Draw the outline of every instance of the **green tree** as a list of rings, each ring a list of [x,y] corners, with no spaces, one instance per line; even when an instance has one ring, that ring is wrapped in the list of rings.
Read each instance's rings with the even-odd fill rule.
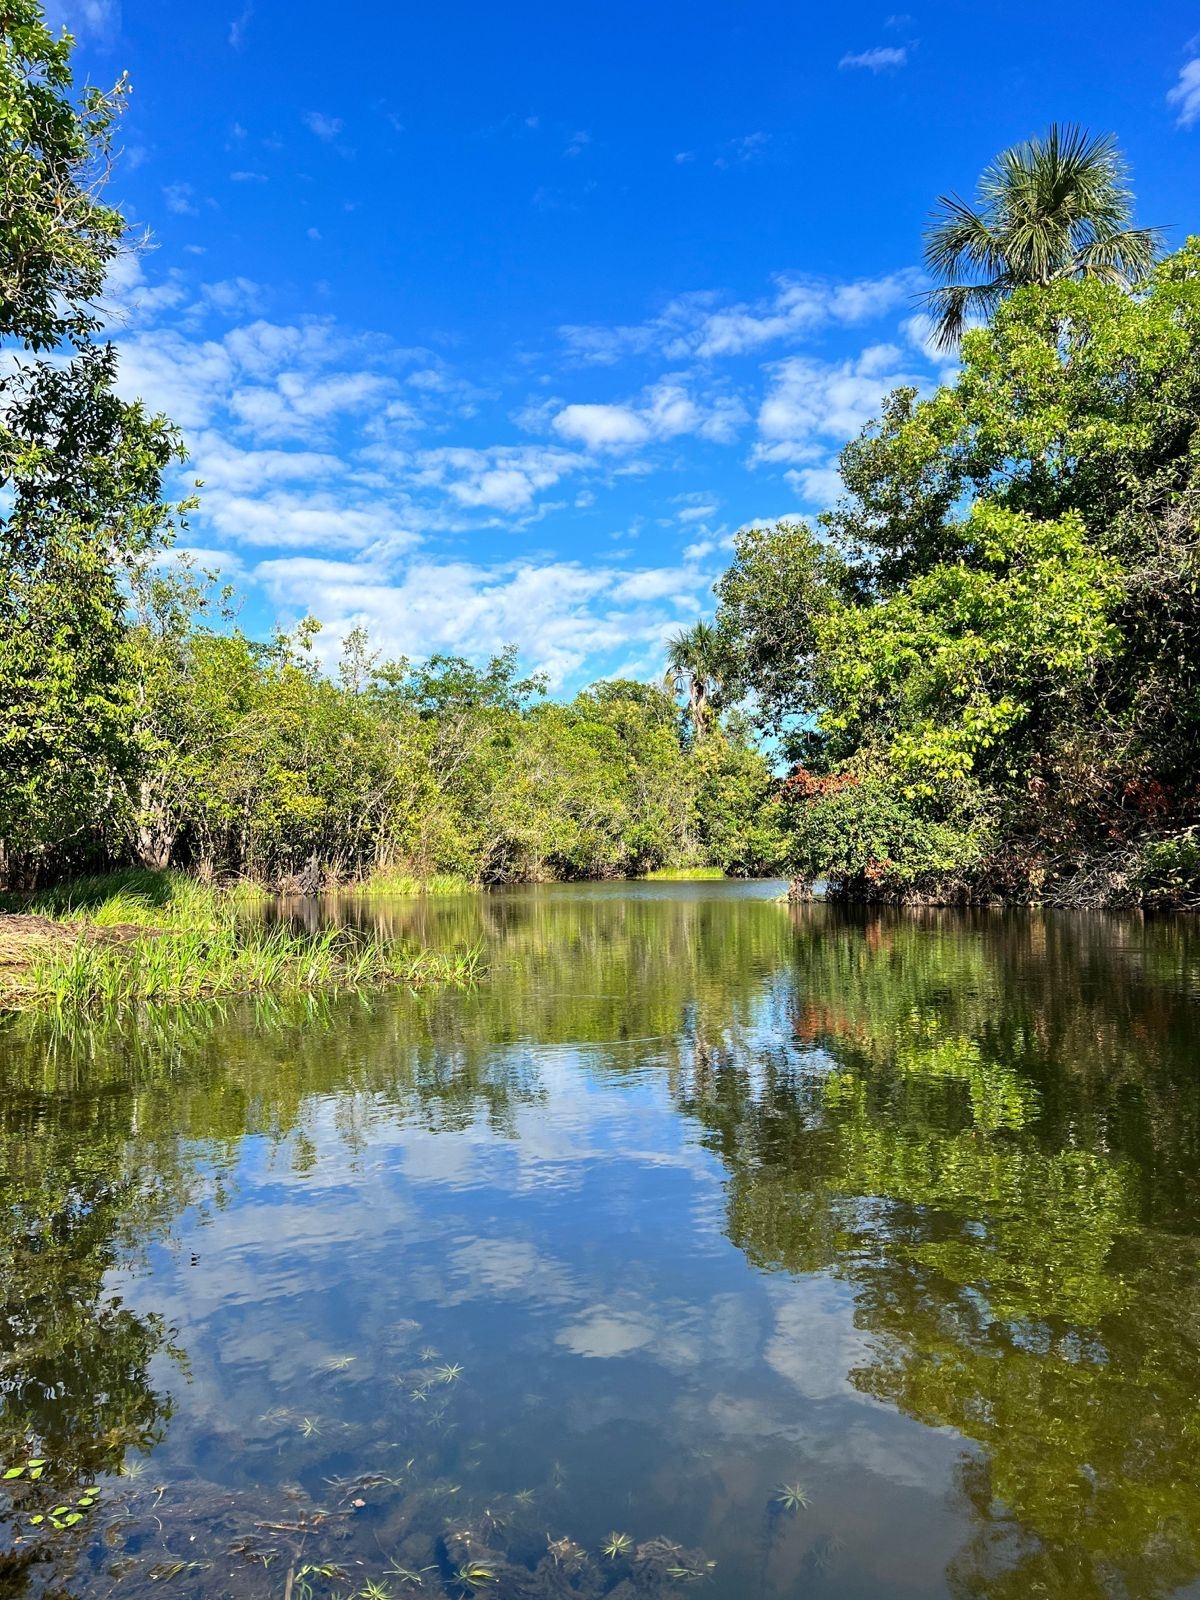
[[[724,665],[722,645],[716,629],[709,623],[699,621],[690,628],[677,631],[668,641],[665,684],[672,693],[685,695],[687,702],[687,713],[694,739],[700,741],[708,731],[719,701]]]
[[[1122,286],[1142,279],[1151,266],[1159,239],[1158,230],[1132,228],[1132,196],[1125,162],[1112,137],[1095,137],[1077,126],[1052,124],[1044,138],[1034,137],[1003,152],[981,177],[975,206],[954,194],[942,195],[925,239],[925,264],[933,275],[946,281],[926,297],[936,325],[935,339],[944,349],[957,344],[972,314],[989,319],[1002,299],[1022,285],[1047,285],[1066,278],[1086,278]]]
[[[6,507],[0,519],[0,873],[35,869],[39,853],[51,844],[63,849],[111,795],[114,771],[130,760],[129,698],[121,667],[127,565],[171,539],[176,510],[162,499],[162,474],[183,452],[171,425],[115,395],[115,352],[96,338],[102,322],[96,304],[107,269],[126,236],[125,220],[99,198],[125,87],[75,94],[70,65],[71,39],[52,37],[35,0],[13,0],[0,21],[0,336],[7,356],[0,382],[0,487]]]
[[[1191,644],[1200,625],[1200,573],[1194,536],[1200,504],[1195,445],[1200,407],[1200,243],[1161,260],[1138,295],[1110,283],[1068,279],[1019,289],[997,307],[992,325],[966,334],[960,375],[925,400],[903,389],[840,458],[847,494],[815,534],[755,535],[721,582],[722,623],[734,638],[745,686],[768,705],[802,719],[794,750],[807,768],[791,789],[799,859],[854,892],[1189,900],[1200,891],[1200,861],[1189,840],[1200,819],[1194,776],[1200,752],[1200,662]]]

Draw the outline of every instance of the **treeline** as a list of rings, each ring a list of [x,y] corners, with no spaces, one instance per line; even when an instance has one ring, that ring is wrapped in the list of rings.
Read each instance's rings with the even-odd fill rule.
[[[284,885],[309,866],[327,883],[382,873],[451,874],[489,883],[632,874],[704,861],[739,875],[778,870],[784,851],[769,766],[733,720],[694,739],[668,690],[633,682],[601,682],[566,704],[545,700],[540,680],[519,677],[512,650],[480,669],[460,657],[436,656],[423,664],[380,660],[361,629],[350,634],[335,677],[321,670],[313,650],[315,622],[259,644],[219,615],[221,597],[207,581],[184,565],[141,571],[120,652],[120,700],[126,711],[100,783],[93,765],[81,781],[81,809],[40,818],[31,811],[24,817],[24,850],[9,858],[9,879],[134,862],[156,868],[182,864],[212,875],[237,874]]]

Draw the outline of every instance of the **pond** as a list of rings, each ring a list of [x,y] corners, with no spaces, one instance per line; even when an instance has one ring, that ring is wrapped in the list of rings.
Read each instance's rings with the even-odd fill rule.
[[[1155,1596],[1200,1591],[1200,937],[1191,922],[1016,913],[863,913],[779,903],[777,883],[574,886],[323,909],[452,949],[482,942],[489,971],[476,989],[162,1012],[69,1034],[24,1019],[0,1032],[0,1467],[0,1594],[285,1597],[448,1595],[973,1596]]]

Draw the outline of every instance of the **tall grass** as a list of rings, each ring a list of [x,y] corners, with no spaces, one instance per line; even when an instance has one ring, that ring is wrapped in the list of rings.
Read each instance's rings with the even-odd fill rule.
[[[466,983],[479,974],[480,951],[449,953],[414,950],[408,943],[336,926],[308,933],[258,916],[267,896],[253,885],[211,886],[179,872],[132,871],[78,880],[22,899],[19,908],[58,921],[63,929],[53,938],[35,938],[11,954],[5,968],[0,1005],[89,1012],[115,1010],[144,1001],[185,1002],[242,994],[252,995],[402,984],[415,987],[438,983]]]
[[[388,897],[447,896],[466,893],[477,887],[470,879],[458,874],[436,874],[427,878],[421,878],[389,868],[378,868],[368,878],[346,885],[346,892],[357,895]]]
[[[721,868],[713,866],[694,866],[662,868],[649,871],[642,875],[644,880],[657,881],[722,880],[726,875]]]
[[[183,872],[131,869],[121,872],[78,878],[26,896],[0,896],[0,909],[35,913],[60,920],[83,921],[102,927],[130,924],[150,927],[177,926],[216,926],[230,916],[264,903],[268,896],[259,886],[241,880],[228,885],[209,885]]]
[[[448,954],[410,949],[397,943],[342,928],[330,928],[314,934],[295,933],[285,927],[233,923],[221,927],[150,932],[119,943],[96,942],[83,938],[44,945],[35,955],[17,988],[20,1001],[57,1010],[114,1010],[145,1001],[181,1002],[233,995],[404,984],[415,987],[436,983],[467,983],[479,973],[479,950]]]

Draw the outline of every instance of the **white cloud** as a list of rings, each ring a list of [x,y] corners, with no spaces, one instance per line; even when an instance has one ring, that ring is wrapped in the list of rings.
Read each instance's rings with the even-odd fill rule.
[[[371,371],[335,372],[318,375],[303,371],[285,371],[275,375],[270,386],[262,384],[236,389],[229,397],[229,410],[238,421],[248,426],[256,438],[276,441],[291,438],[306,439],[331,420],[377,408],[394,389],[392,380]]]
[[[791,357],[770,366],[771,386],[758,412],[759,440],[752,459],[758,462],[783,462],[810,467],[821,452],[820,439],[843,441],[854,436],[879,413],[882,398],[896,387],[908,384],[919,386],[922,380],[902,370],[903,354],[895,345],[883,344],[866,349],[856,358],[832,365],[804,357]]]
[[[236,183],[262,184],[268,182],[267,175],[257,171],[249,170],[235,170],[229,174],[230,180]]]
[[[592,450],[632,447],[644,443],[651,437],[648,423],[630,407],[610,404],[571,404],[562,409],[553,419],[553,427],[562,437],[579,441]]]
[[[912,298],[925,280],[915,269],[903,269],[880,277],[838,282],[795,275],[778,275],[772,294],[758,300],[721,307],[710,291],[677,297],[658,316],[643,324],[610,326],[566,325],[559,330],[570,354],[588,364],[611,365],[628,356],[659,349],[671,360],[733,357],[781,341],[794,341],[829,323],[854,324],[879,318]]]
[[[1180,71],[1178,82],[1167,94],[1168,103],[1178,108],[1177,125],[1184,128],[1190,128],[1200,121],[1200,56],[1187,61]]]
[[[833,463],[819,466],[791,469],[785,473],[785,479],[796,491],[802,502],[822,509],[833,504],[844,492],[844,486],[839,469]]]
[[[717,442],[730,442],[747,419],[745,409],[736,397],[718,396],[698,401],[680,377],[668,376],[644,390],[639,401],[626,404],[570,404],[553,416],[551,425],[561,437],[582,443],[587,449],[599,451],[632,449],[649,442],[691,434]]]
[[[184,181],[164,186],[162,192],[168,210],[174,214],[185,215],[194,215],[198,212],[193,198],[194,192],[192,186]]]
[[[412,481],[416,487],[443,489],[457,505],[469,509],[490,509],[511,514],[528,511],[537,494],[584,464],[578,454],[555,447],[531,446],[500,446],[491,448],[447,447],[419,452],[414,458],[416,469]]]
[[[564,157],[571,158],[579,157],[592,141],[589,132],[581,130],[574,133],[563,152]]]
[[[332,142],[342,130],[344,125],[342,119],[317,111],[309,111],[302,119],[311,132],[324,142]]]
[[[869,49],[860,53],[849,53],[843,56],[839,62],[839,67],[843,69],[863,69],[874,73],[901,68],[907,64],[907,47],[882,46]]]
[[[235,49],[239,49],[245,37],[245,33],[253,14],[253,6],[247,5],[238,17],[231,21],[228,36],[228,44]]]
[[[441,649],[483,659],[513,641],[530,667],[547,672],[555,686],[595,668],[597,661],[620,659],[632,674],[650,676],[659,669],[663,639],[685,617],[695,613],[716,575],[695,565],[633,573],[610,567],[588,567],[578,562],[524,560],[488,565],[417,555],[391,576],[377,557],[348,562],[305,556],[273,558],[260,563],[254,573],[277,605],[298,615],[311,608],[327,623],[316,644],[323,660],[335,660],[346,633],[355,625],[366,625],[377,647],[387,654],[420,658]]]
[[[113,327],[152,322],[162,313],[177,308],[189,298],[188,290],[178,274],[169,274],[165,280],[151,285],[146,279],[143,267],[143,256],[134,249],[117,255],[110,266],[105,279],[104,298],[107,311],[106,326]]]
[[[714,166],[723,169],[752,162],[762,157],[770,141],[770,135],[760,130],[736,138],[728,142],[724,148],[724,152],[715,159]]]
[[[394,552],[414,546],[419,536],[406,520],[403,510],[394,509],[375,497],[361,497],[357,505],[343,492],[262,488],[241,494],[207,488],[202,501],[203,520],[233,546],[248,545],[297,550],[369,550],[378,547]]]
[[[49,0],[45,8],[46,20],[54,30],[64,27],[77,36],[87,36],[106,41],[112,39],[120,29],[121,11],[119,0]]]

